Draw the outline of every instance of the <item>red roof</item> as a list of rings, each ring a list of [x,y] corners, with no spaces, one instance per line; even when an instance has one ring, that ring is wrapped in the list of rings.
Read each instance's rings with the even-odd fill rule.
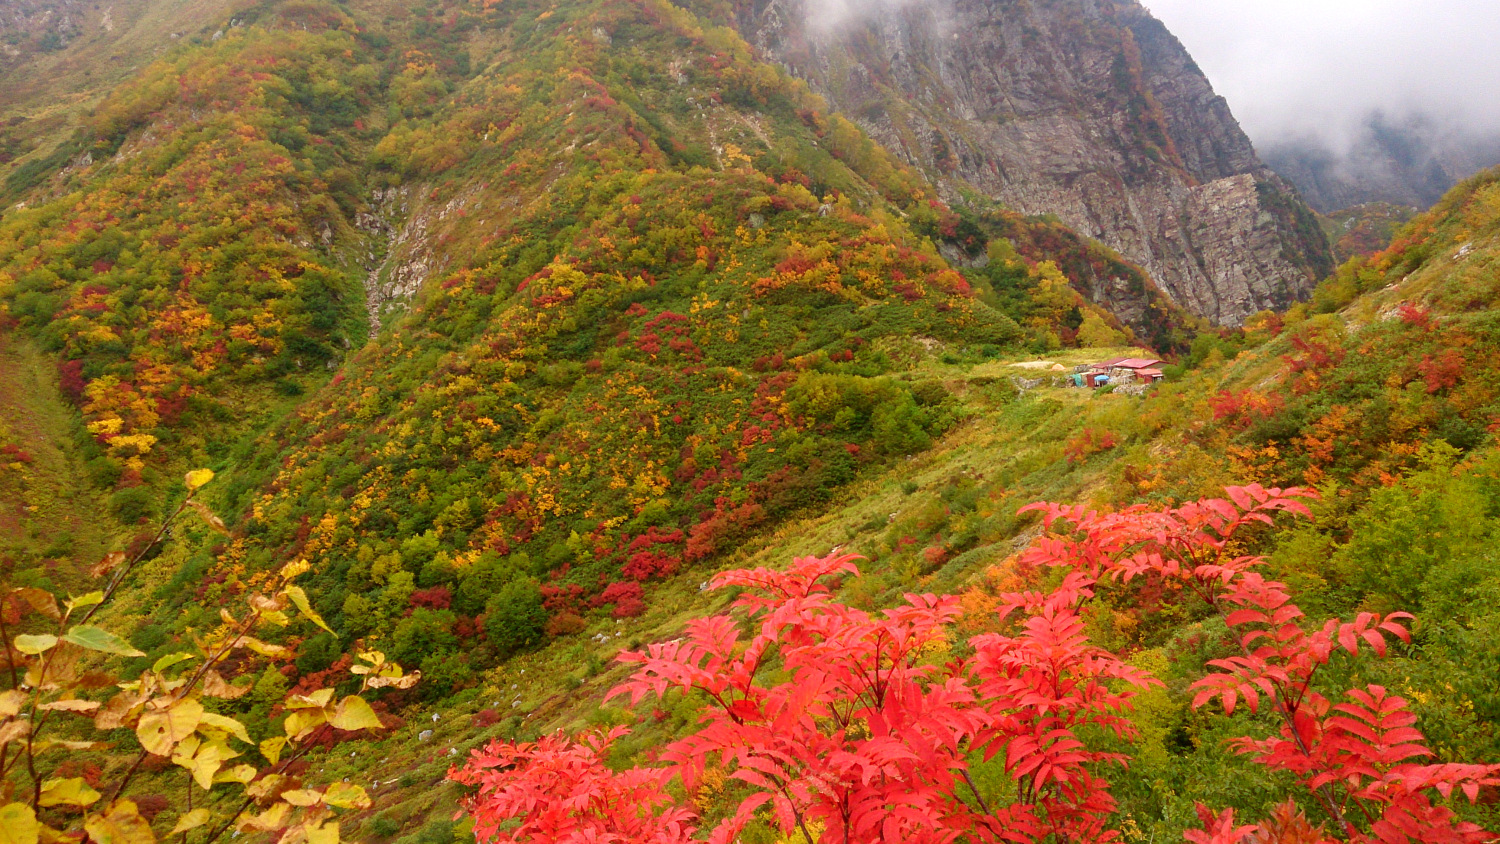
[[[1121,368],[1136,370],[1149,369],[1165,362],[1158,359],[1119,359],[1111,365]]]
[[[1160,370],[1151,368],[1135,370],[1137,375],[1144,378],[1164,378],[1164,373]]]
[[[1115,358],[1090,365],[1094,368],[1107,369],[1116,366],[1129,359],[1125,358]]]

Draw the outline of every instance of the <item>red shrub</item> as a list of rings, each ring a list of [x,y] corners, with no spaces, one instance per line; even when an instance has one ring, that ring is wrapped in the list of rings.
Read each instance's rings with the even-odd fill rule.
[[[1065,448],[1065,453],[1070,464],[1080,462],[1095,454],[1115,448],[1119,442],[1112,432],[1096,430],[1090,428],[1083,431],[1080,435],[1069,442]]]
[[[1424,329],[1430,329],[1433,323],[1429,309],[1408,302],[1401,305],[1399,309],[1399,317],[1403,323]]]
[[[60,386],[63,392],[75,403],[81,402],[87,382],[82,373],[83,362],[79,360],[60,361],[58,367]]]
[[[412,592],[409,598],[409,603],[412,608],[448,609],[451,605],[451,591],[445,586],[439,585],[431,588]]]
[[[590,601],[590,605],[596,609],[611,604],[618,604],[623,601],[632,600],[639,603],[643,598],[645,592],[638,582],[612,582],[599,594]]]
[[[1449,348],[1439,356],[1425,355],[1418,368],[1426,384],[1426,393],[1431,394],[1456,386],[1467,368],[1464,355],[1457,350]]]

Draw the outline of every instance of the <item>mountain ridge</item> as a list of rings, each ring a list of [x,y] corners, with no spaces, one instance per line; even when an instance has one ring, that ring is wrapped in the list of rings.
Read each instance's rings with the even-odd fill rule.
[[[969,0],[873,7],[824,30],[808,24],[800,0],[774,0],[768,3],[697,4],[734,25],[765,55],[804,79],[890,149],[933,179],[947,200],[960,203],[966,191],[989,196],[1028,214],[1052,213],[1083,234],[1098,238],[1147,270],[1176,303],[1221,324],[1237,325],[1256,311],[1287,307],[1333,268],[1328,250],[1312,215],[1289,185],[1259,161],[1248,139],[1176,38],[1135,2],[1045,4]]]

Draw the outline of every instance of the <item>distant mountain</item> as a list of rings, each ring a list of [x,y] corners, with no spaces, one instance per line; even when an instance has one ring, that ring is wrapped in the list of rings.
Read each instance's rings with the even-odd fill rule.
[[[1322,138],[1275,142],[1263,148],[1264,159],[1275,171],[1292,182],[1313,209],[1325,214],[1373,202],[1427,208],[1439,200],[1453,185],[1487,167],[1500,164],[1500,135],[1471,132],[1460,126],[1420,114],[1395,117],[1376,112],[1368,117],[1347,149],[1339,149]]]

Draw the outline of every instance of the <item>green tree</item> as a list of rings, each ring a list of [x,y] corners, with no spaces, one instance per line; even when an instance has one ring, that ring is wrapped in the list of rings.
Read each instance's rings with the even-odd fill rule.
[[[485,605],[485,629],[488,637],[498,650],[505,654],[513,653],[540,641],[543,637],[548,617],[539,583],[534,578],[522,577],[508,582]]]

